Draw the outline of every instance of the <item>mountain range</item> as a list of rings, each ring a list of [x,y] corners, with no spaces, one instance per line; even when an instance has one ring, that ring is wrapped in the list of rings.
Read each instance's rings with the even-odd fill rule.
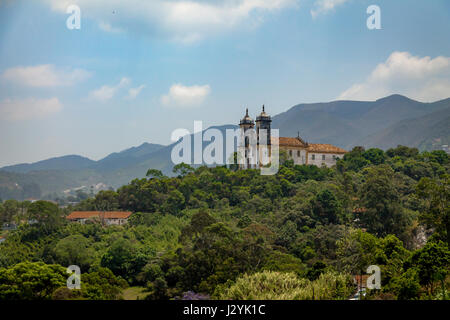
[[[297,104],[285,112],[272,117],[272,128],[280,129],[280,136],[293,137],[299,134],[304,140],[314,143],[329,143],[348,150],[355,146],[376,147],[384,149],[404,145],[425,150],[442,149],[444,145],[450,145],[450,98],[432,103],[422,103],[400,95],[392,95],[372,102],[356,101],[336,101],[325,103]],[[60,194],[64,190],[99,184],[115,188],[128,183],[131,179],[144,177],[149,168],[158,169],[169,175],[172,169],[171,154],[174,144],[167,146],[149,143],[111,154],[98,161],[75,155],[54,158],[29,164],[21,164],[0,168],[0,198],[25,198],[30,195],[36,197],[38,192],[43,195],[54,193]],[[223,125],[215,128],[223,132],[227,129],[235,129],[237,125]]]

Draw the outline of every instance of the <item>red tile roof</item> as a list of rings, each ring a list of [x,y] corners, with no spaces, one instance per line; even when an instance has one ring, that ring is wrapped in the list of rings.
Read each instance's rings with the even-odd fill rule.
[[[106,219],[125,219],[129,217],[132,213],[131,212],[109,211],[75,211],[71,213],[66,217],[69,220],[83,219],[87,219],[96,217]]]
[[[294,147],[306,147],[306,145],[302,140],[298,138],[286,137],[279,137],[278,140],[279,146]],[[272,138],[271,140],[273,144],[275,144],[277,138],[273,137]]]
[[[308,152],[319,153],[335,153],[340,154],[347,153],[347,151],[341,148],[334,146],[330,144],[317,144],[307,143],[299,137],[291,138],[293,137],[279,137],[278,139],[278,143],[280,147],[295,147],[306,148]],[[277,138],[272,137],[272,144],[277,144]]]
[[[347,151],[341,148],[334,146],[330,144],[309,144],[308,147],[308,152],[323,153],[338,153],[340,154],[347,153]]]

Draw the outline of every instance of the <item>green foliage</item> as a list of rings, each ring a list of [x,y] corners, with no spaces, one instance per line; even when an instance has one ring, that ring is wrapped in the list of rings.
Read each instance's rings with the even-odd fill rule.
[[[94,257],[95,251],[91,246],[91,241],[85,237],[81,235],[71,235],[69,236],[58,241],[58,242],[52,251],[53,258],[55,263],[65,266],[76,265],[80,267],[82,271],[87,271],[94,261]]]
[[[107,190],[109,191],[100,191],[96,196],[93,202],[94,210],[99,211],[116,211],[120,208],[119,207],[118,193],[113,191]]]
[[[421,288],[419,280],[418,271],[414,268],[409,268],[406,272],[399,276],[393,278],[389,287],[389,291],[394,292],[397,296],[397,300],[411,300],[419,298]]]
[[[420,281],[420,283],[428,288],[430,295],[434,294],[435,288],[435,283],[438,281],[444,281],[450,273],[450,252],[448,248],[442,241],[438,242],[429,242],[421,249],[413,253],[408,264],[417,270]]]
[[[227,287],[220,287],[216,290],[215,295],[218,299],[227,300],[319,300],[342,299],[348,299],[353,290],[350,277],[341,274],[329,273],[321,274],[318,279],[312,282],[304,278],[300,278],[293,273],[286,273],[266,271],[250,275],[246,274],[236,280],[236,282]]]
[[[417,186],[417,194],[419,198],[423,200],[423,207],[419,219],[429,227],[434,228],[442,239],[447,241],[447,244],[450,248],[450,175],[446,174],[440,180],[432,180],[428,178],[422,178]]]
[[[311,203],[312,207],[313,214],[313,218],[317,221],[321,222],[323,224],[330,224],[328,223],[336,224],[339,220],[341,213],[341,205],[337,199],[331,191],[326,189],[320,192]]]
[[[393,234],[400,236],[407,225],[411,223],[411,219],[403,208],[401,204],[399,191],[398,191],[394,182],[394,172],[389,166],[382,165],[365,169],[365,182],[362,186],[362,194],[363,192],[362,202],[367,211],[361,214],[360,219],[363,225],[367,227],[368,231],[378,236],[384,236],[388,234]]]
[[[45,201],[37,201],[30,204],[28,210],[28,214],[31,219],[35,219],[39,224],[44,232],[49,233],[55,230],[63,224],[64,220],[60,211],[57,205],[51,202]]]
[[[379,245],[379,240],[372,234],[358,230],[350,230],[350,232],[343,238],[337,241],[337,253],[339,269],[344,270],[352,274],[359,274],[370,265],[374,264],[377,249]]]
[[[418,149],[416,148],[411,148],[404,146],[400,146],[400,145],[396,148],[392,148],[386,151],[386,154],[390,157],[392,158],[397,156],[400,157],[407,158],[411,158],[416,157],[419,153]]]
[[[125,279],[130,283],[132,283],[134,278],[147,263],[149,255],[129,240],[122,238],[113,242],[111,246],[104,255],[101,260],[101,265],[111,270],[116,275],[122,276]]]
[[[448,243],[448,177],[450,166],[448,155],[441,152],[422,152],[402,146],[385,152],[375,149],[356,148],[339,160],[336,168],[296,165],[286,158],[275,176],[261,176],[258,170],[239,170],[235,168],[202,166],[195,169],[185,164],[177,165],[175,177],[165,177],[159,170],[149,169],[147,178],[134,180],[115,191],[102,191],[95,196],[79,193],[78,198],[84,200],[77,206],[64,209],[46,201],[30,202],[5,201],[0,204],[0,218],[2,222],[19,224],[17,230],[5,230],[0,234],[7,240],[0,244],[0,269],[11,270],[21,263],[36,261],[67,266],[75,263],[82,268],[82,290],[69,290],[61,283],[44,294],[47,299],[120,299],[126,283],[146,288],[148,299],[170,299],[191,292],[225,298],[240,297],[306,299],[348,299],[356,290],[348,281],[348,274],[363,274],[369,265],[376,264],[382,269],[382,290],[369,292],[368,298],[387,297],[401,299],[445,298],[445,292],[437,290],[448,282],[448,247],[438,240]],[[121,210],[134,212],[124,226],[104,226],[97,224],[66,223],[64,218],[71,210]],[[11,282],[6,282],[4,289],[15,288],[10,294],[30,299],[30,293],[21,291]],[[423,248],[423,239],[428,237],[428,244]],[[34,219],[38,222],[30,225],[28,219]]]
[[[28,262],[22,262],[8,269],[0,269],[0,300],[47,300],[51,299],[53,291],[66,284],[67,274],[65,268],[57,265],[47,265],[41,262],[34,263]]]
[[[365,151],[364,148],[360,147],[356,147],[350,152],[345,154],[342,160],[337,161],[337,166],[338,168],[341,172],[346,171],[358,171],[366,166],[370,165],[370,161],[365,157],[363,155]]]
[[[19,212],[19,201],[15,200],[7,200],[0,204],[0,223],[8,223],[13,221],[14,216],[16,216]]]
[[[178,164],[174,166],[172,171],[175,173],[181,175],[179,176],[184,176],[194,171],[194,169],[190,166],[189,165],[182,162],[183,163]]]
[[[159,170],[153,169],[149,169],[146,174],[146,176],[152,178],[152,177],[155,178],[162,178],[164,176],[162,172]]]
[[[81,293],[84,298],[90,300],[116,300],[122,298],[122,292],[125,287],[126,289],[128,285],[125,280],[115,276],[112,271],[106,268],[99,268],[98,270],[87,274],[82,274],[81,279]]]

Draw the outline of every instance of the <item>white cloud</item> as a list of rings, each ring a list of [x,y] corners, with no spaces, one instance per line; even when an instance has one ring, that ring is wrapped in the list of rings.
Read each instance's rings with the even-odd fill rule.
[[[128,91],[128,99],[135,99],[146,86],[145,85],[141,85],[136,88],[130,88]]]
[[[11,120],[13,121],[29,119],[40,118],[59,112],[62,108],[62,105],[57,97],[47,99],[38,99],[34,98],[22,99],[6,99],[0,102],[0,120]]]
[[[102,24],[104,30],[108,31],[117,30],[140,32],[153,35],[157,34],[167,36],[171,39],[185,43],[190,43],[214,34],[232,29],[247,23],[251,24],[261,19],[265,13],[292,6],[296,6],[299,0],[213,0],[208,1],[202,0],[130,0],[126,1],[118,0],[43,0],[50,4],[52,9],[65,14],[66,7],[71,4],[77,4],[81,9],[82,17],[93,19]]]
[[[102,21],[100,22],[99,23],[99,28],[104,31],[109,32],[115,33],[119,33],[123,32],[123,30],[119,28],[112,27],[111,24]]]
[[[48,64],[42,65],[24,67],[22,66],[6,69],[1,76],[2,79],[13,83],[33,87],[46,87],[69,86],[86,79],[90,77],[91,73],[83,69],[57,68],[53,65]]]
[[[333,10],[337,7],[349,1],[347,0],[316,0],[314,5],[314,9],[310,11],[313,18],[316,18],[318,15],[327,13]]]
[[[348,89],[341,93],[338,99],[343,100],[375,100],[388,95],[398,93],[420,101],[433,101],[450,97],[450,57],[446,57],[440,56],[433,59],[427,56],[423,57],[414,56],[407,52],[393,52],[385,62],[378,65],[364,82],[353,85]]]
[[[123,77],[120,82],[116,85],[115,86],[111,86],[105,85],[99,88],[90,92],[89,97],[95,100],[97,100],[101,102],[105,102],[109,100],[114,97],[118,90],[129,85],[131,81],[130,80],[129,78]]]
[[[211,90],[209,85],[197,86],[199,85],[189,86],[184,86],[181,84],[175,84],[171,86],[168,94],[161,97],[161,101],[163,105],[170,106],[174,106],[187,107],[200,105],[209,94]]]

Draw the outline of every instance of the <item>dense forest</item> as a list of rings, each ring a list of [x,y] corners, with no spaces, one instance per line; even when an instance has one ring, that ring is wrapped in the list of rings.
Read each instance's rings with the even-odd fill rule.
[[[381,289],[368,291],[362,299],[450,299],[450,213],[449,198],[450,156],[443,151],[421,152],[414,148],[400,146],[389,150],[355,148],[344,156],[333,168],[294,165],[285,154],[281,154],[281,168],[275,176],[262,176],[258,170],[237,170],[236,166],[194,168],[182,163],[174,167],[175,177],[166,177],[159,170],[148,169],[147,178],[134,180],[115,191],[102,191],[72,207],[61,209],[55,203],[40,201],[31,203],[7,200],[0,203],[0,223],[17,223],[17,230],[3,230],[1,235],[7,240],[0,243],[0,299],[121,299],[129,297],[130,292],[140,292],[133,298],[152,299],[349,299],[357,292],[352,276],[364,274],[369,264],[381,267]],[[127,211],[134,212],[124,226],[105,226],[94,220],[83,224],[66,222],[65,216],[74,210]],[[81,269],[81,290],[69,290],[66,286],[68,265],[78,265]]]

